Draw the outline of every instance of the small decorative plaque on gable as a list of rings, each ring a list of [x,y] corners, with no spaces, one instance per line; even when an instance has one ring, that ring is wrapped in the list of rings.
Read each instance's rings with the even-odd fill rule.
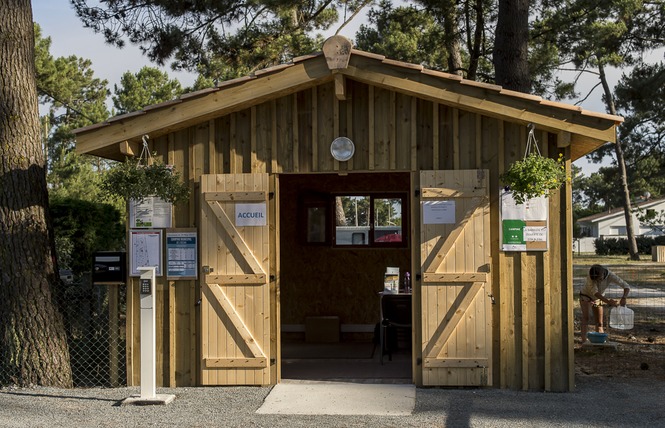
[[[336,35],[327,39],[324,43],[322,48],[329,70],[346,69],[348,65],[352,48],[352,42],[344,36]]]

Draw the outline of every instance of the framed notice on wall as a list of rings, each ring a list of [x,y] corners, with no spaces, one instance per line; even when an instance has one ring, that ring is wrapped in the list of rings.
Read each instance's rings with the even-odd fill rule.
[[[501,225],[500,229],[501,237],[501,250],[506,251],[548,251],[548,213],[549,209],[548,198],[544,197],[533,198],[522,204],[517,204],[510,191],[501,190],[500,196],[501,206]]]
[[[156,276],[162,276],[162,230],[130,230],[129,234],[130,276],[140,276],[141,272],[139,270],[140,267],[156,267]]]
[[[172,204],[156,197],[147,197],[140,201],[130,200],[129,205],[130,228],[167,228],[171,227],[172,217]]]
[[[166,269],[167,279],[171,280],[184,279],[197,279],[198,268],[197,245],[197,234],[196,229],[168,229],[166,232]]]

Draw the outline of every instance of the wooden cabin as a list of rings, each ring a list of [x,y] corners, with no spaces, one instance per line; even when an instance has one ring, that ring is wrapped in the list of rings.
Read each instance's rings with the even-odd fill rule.
[[[533,125],[541,154],[551,157],[565,156],[566,165],[604,144],[615,141],[615,128],[623,119],[513,91],[353,49],[347,39],[336,36],[326,41],[322,52],[296,58],[290,63],[276,66],[76,131],[77,152],[120,161],[140,153],[144,134],[157,158],[175,166],[192,188],[190,202],[173,207],[171,227],[194,231],[198,240],[197,276],[187,279],[158,276],[157,308],[158,386],[237,385],[270,385],[281,381],[281,340],[286,331],[295,331],[310,319],[335,317],[342,332],[370,332],[378,321],[378,293],[383,290],[386,266],[412,273],[412,382],[418,386],[485,386],[525,390],[570,391],[574,386],[571,184],[546,198],[546,245],[507,252],[501,241],[502,186],[498,176],[514,161],[524,157],[529,125]],[[127,328],[128,385],[139,384],[139,279],[128,277]],[[364,205],[360,213],[338,213],[341,199]],[[239,220],[237,211],[255,207],[264,221]],[[377,212],[387,206],[397,207],[380,224]]]

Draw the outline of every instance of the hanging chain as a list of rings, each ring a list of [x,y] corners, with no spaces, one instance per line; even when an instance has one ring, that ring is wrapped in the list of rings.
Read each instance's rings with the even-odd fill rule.
[[[138,165],[139,163],[140,165],[143,160],[145,162],[145,166],[150,166],[152,163],[152,156],[149,149],[148,142],[149,137],[148,134],[146,134],[142,136],[142,149],[139,158]]]
[[[538,146],[538,143],[535,137],[535,127],[533,124],[529,123],[527,126],[529,130],[524,159],[532,152],[537,153],[538,156],[542,156]],[[534,150],[535,147],[535,152]]]

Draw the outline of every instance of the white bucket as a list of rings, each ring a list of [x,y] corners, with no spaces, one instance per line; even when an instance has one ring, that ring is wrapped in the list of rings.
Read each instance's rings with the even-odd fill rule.
[[[615,329],[626,330],[632,329],[634,324],[634,311],[625,306],[618,306],[610,310],[610,327]]]

